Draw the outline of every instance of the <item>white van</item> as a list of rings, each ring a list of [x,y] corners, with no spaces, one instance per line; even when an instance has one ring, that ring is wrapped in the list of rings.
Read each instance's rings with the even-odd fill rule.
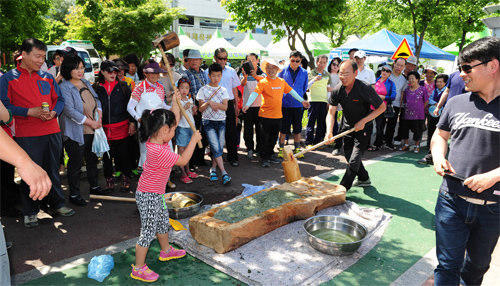
[[[101,57],[100,56],[94,47],[92,41],[88,40],[67,40],[63,42],[62,41],[61,46],[64,47],[69,46],[74,48],[79,47],[77,48],[82,48],[87,50],[90,56],[91,61],[95,74],[97,75],[100,70],[100,65],[102,61]]]
[[[94,83],[95,81],[95,75],[91,60],[89,53],[86,49],[76,47],[72,47],[77,51],[79,57],[83,60],[85,67],[85,77],[89,82]],[[54,45],[47,45],[46,62],[49,69],[54,65],[53,61],[52,61],[54,53],[57,51],[55,50],[61,50],[65,48],[66,47]]]

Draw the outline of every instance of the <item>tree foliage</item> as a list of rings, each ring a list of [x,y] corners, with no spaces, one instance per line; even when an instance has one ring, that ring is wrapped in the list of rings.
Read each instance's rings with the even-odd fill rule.
[[[342,10],[345,4],[345,0],[328,1],[316,0],[226,0],[221,2],[222,6],[231,14],[231,19],[236,22],[239,31],[251,30],[261,24],[263,29],[270,30],[275,37],[275,42],[286,36],[290,49],[294,50],[297,39],[301,42],[310,60],[309,64],[311,68],[314,68],[314,57],[307,44],[307,34],[315,32],[324,32],[330,30],[337,21],[337,17]]]
[[[136,53],[137,55],[147,57],[152,48],[152,40],[157,36],[165,33],[171,25],[174,18],[180,15],[181,10],[169,8],[166,1],[159,0],[77,0],[77,5],[66,18],[69,24],[69,28],[66,38],[91,40],[97,49],[107,55],[115,54],[122,55],[129,53]]]
[[[45,22],[44,17],[47,13],[50,7],[50,0],[11,1],[2,1],[0,3],[0,36],[1,34],[0,47],[2,53],[6,53],[9,60],[12,53],[17,50],[24,39],[34,37],[39,37],[45,30]]]
[[[380,27],[387,22],[387,13],[382,13],[388,11],[384,8],[380,7],[381,3],[374,0],[347,0],[346,4],[337,16],[337,20],[332,27],[324,33],[330,38],[332,48],[333,47],[337,47],[343,45],[349,35],[355,35],[361,38],[364,35],[376,32],[381,29]]]

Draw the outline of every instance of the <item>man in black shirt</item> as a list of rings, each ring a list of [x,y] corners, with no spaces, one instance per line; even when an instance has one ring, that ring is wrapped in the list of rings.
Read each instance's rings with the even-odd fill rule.
[[[333,129],[337,105],[340,103],[343,109],[343,120],[341,124],[341,132],[353,128],[357,131],[344,137],[344,149],[345,157],[348,163],[345,175],[342,179],[340,184],[348,190],[353,186],[370,186],[371,184],[368,173],[362,163],[362,156],[369,142],[373,126],[371,121],[384,112],[386,107],[382,100],[371,86],[355,78],[358,72],[357,65],[354,61],[348,60],[342,62],[339,71],[340,83],[334,88],[329,99],[329,111],[331,120],[328,134],[328,138],[333,137]],[[372,105],[377,109],[370,111],[370,105]],[[358,176],[357,180],[353,185],[354,179]]]
[[[462,50],[459,55],[459,63],[460,77],[464,80],[467,93],[455,96],[447,102],[431,141],[431,150],[436,173],[444,177],[435,208],[436,234],[436,252],[439,264],[435,270],[434,280],[436,285],[480,285],[491,261],[491,255],[497,243],[500,233],[500,69],[500,38],[488,37],[473,42]],[[448,159],[446,159],[449,138],[451,139]]]

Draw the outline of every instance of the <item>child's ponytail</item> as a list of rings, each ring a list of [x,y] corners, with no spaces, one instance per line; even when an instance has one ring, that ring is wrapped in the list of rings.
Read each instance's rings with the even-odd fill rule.
[[[175,126],[176,122],[175,115],[172,111],[164,109],[148,110],[147,109],[143,111],[141,118],[141,122],[139,130],[139,136],[141,142],[146,142],[148,139],[150,137],[159,131],[162,126],[167,125],[171,127]]]

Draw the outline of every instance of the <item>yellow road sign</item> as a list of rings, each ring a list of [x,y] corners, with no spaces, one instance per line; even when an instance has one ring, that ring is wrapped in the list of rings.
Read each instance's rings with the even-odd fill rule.
[[[410,56],[414,54],[413,53],[405,37],[402,42],[400,44],[397,49],[392,56],[391,59],[394,60],[401,57],[406,59]]]

